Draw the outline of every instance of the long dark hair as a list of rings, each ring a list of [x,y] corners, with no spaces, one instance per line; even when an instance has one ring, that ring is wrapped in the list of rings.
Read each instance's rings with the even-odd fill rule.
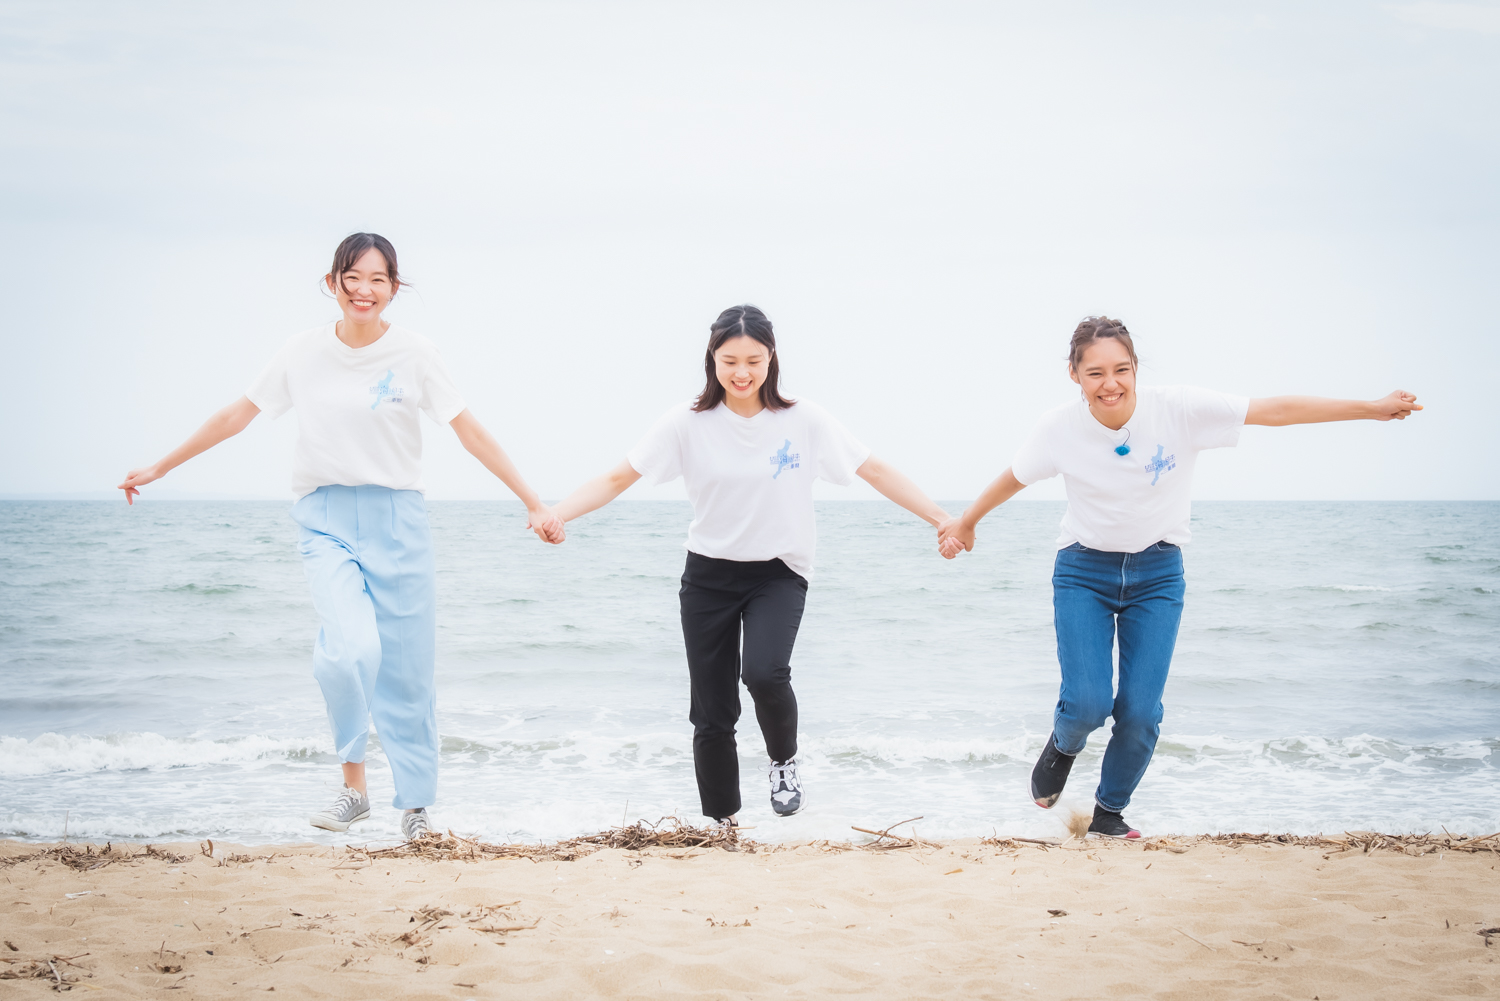
[[[1134,367],[1139,364],[1131,335],[1123,322],[1104,316],[1089,316],[1079,323],[1072,336],[1069,351],[1069,364],[1075,371],[1088,347],[1099,340],[1113,337],[1125,346]]]
[[[396,251],[389,240],[378,234],[362,232],[357,232],[345,238],[336,249],[330,274],[336,286],[343,287],[343,277],[368,250],[376,249],[385,260],[387,273],[392,285],[392,298],[404,284],[399,275]]]
[[[728,340],[743,336],[751,337],[769,349],[770,357],[767,376],[759,391],[760,401],[765,408],[773,411],[793,407],[796,401],[783,397],[779,391],[779,362],[772,323],[759,308],[746,304],[732,307],[723,311],[710,327],[710,337],[705,357],[706,386],[691,408],[696,412],[710,411],[724,401],[726,391],[716,376],[715,352]]]

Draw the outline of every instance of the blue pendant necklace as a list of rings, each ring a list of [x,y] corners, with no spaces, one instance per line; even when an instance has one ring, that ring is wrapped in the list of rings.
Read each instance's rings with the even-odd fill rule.
[[[1129,428],[1126,428],[1126,440],[1112,450],[1119,456],[1125,456],[1129,454],[1131,450],[1128,444],[1130,433]]]

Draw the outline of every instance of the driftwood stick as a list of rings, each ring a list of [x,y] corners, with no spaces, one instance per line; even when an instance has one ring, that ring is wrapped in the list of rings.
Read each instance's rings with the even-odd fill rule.
[[[878,838],[892,837],[895,838],[901,836],[894,836],[888,833],[896,827],[919,820],[924,819],[923,815],[892,824],[882,831],[875,831],[852,825],[851,828],[862,833],[874,835]]]
[[[1177,931],[1203,947],[1209,949],[1210,951],[1217,952],[1216,948],[1206,943],[1189,933],[1180,928],[1173,928]]]

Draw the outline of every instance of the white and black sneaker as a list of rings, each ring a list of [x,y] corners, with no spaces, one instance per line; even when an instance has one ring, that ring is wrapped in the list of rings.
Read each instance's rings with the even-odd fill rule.
[[[370,815],[370,803],[366,794],[346,786],[336,800],[331,806],[312,815],[310,819],[312,826],[329,831],[346,831],[351,824],[368,819]]]
[[[768,768],[772,809],[777,815],[784,817],[791,816],[801,811],[805,802],[804,793],[797,771],[796,759],[792,758],[784,762],[771,761]]]
[[[407,841],[415,841],[433,833],[426,810],[422,808],[414,811],[403,813],[401,824],[402,833]]]

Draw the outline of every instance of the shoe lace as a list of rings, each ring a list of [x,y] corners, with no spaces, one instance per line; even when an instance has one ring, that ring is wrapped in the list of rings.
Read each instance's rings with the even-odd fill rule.
[[[403,822],[407,835],[412,838],[419,837],[432,831],[425,810],[406,815]]]
[[[783,793],[794,794],[801,791],[800,781],[798,776],[795,757],[784,762],[771,761],[768,769],[772,795]]]
[[[346,787],[336,800],[331,812],[338,814],[352,809],[363,799],[362,794],[351,788]]]

